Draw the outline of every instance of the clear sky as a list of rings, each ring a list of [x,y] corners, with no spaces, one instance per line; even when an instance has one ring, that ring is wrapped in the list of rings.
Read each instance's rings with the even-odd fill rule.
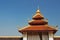
[[[35,13],[38,7],[38,4],[41,12],[44,16],[44,17],[48,19],[49,25],[55,26],[58,25],[59,27],[57,28],[59,28],[57,33],[56,34],[56,35],[60,35],[60,0],[0,0],[0,36],[10,36],[8,35],[13,36],[17,36],[21,34],[19,33],[17,27],[21,26],[19,27],[21,28],[27,25],[28,25],[28,20],[31,20],[32,17]]]

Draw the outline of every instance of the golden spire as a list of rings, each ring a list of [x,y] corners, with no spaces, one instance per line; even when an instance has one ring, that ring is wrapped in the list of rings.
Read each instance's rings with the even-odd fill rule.
[[[39,12],[40,12],[39,8],[36,12],[36,13]]]

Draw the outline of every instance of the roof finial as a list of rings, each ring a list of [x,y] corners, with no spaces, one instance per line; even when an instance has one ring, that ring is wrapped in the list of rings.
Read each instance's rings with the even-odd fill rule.
[[[38,3],[37,12],[40,12],[39,5]]]
[[[39,6],[38,4],[38,8],[36,12],[40,12]]]

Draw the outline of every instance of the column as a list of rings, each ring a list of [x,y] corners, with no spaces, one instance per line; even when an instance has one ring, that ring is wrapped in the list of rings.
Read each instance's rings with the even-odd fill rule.
[[[53,35],[54,37],[53,33],[54,32],[49,32],[49,40],[54,40]]]
[[[27,32],[24,32],[23,35],[23,40],[27,40]]]

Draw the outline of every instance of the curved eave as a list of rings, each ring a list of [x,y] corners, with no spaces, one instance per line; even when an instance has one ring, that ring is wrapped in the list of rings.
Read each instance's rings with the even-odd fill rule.
[[[18,31],[22,33],[27,32],[53,32],[54,35],[57,31],[55,30],[26,30],[24,31],[23,29],[22,31]]]
[[[34,32],[43,32],[48,31],[48,32],[52,31],[54,34],[57,30],[57,29],[47,26],[28,26],[24,28],[17,30],[20,32],[31,32],[29,31]]]

